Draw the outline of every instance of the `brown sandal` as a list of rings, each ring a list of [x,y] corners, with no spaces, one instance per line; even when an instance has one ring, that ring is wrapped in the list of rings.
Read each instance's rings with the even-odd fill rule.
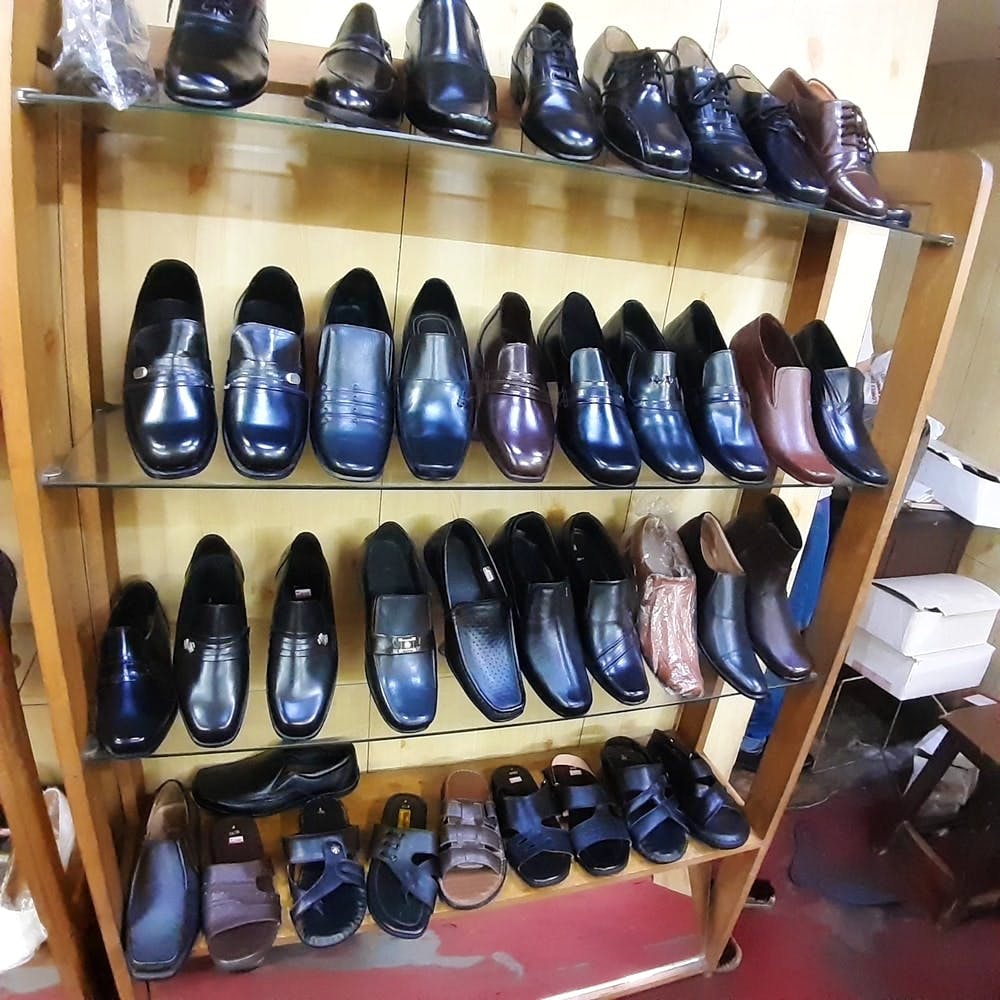
[[[266,856],[255,822],[250,817],[223,817],[213,822],[209,843],[210,861],[205,872],[202,890],[203,928],[212,962],[223,971],[236,972],[254,969],[262,963],[273,945],[280,925],[281,915],[280,900],[273,887],[273,870]]]
[[[451,773],[444,783],[442,816],[439,842],[440,894],[455,909],[474,909],[485,905],[497,895],[505,880],[507,866],[496,812],[487,780],[477,771],[459,770]]]

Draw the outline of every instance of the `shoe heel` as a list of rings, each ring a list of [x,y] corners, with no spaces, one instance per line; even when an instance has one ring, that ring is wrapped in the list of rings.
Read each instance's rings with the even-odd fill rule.
[[[519,108],[523,105],[526,95],[526,89],[523,75],[512,61],[511,67],[510,80],[510,93],[513,101]]]

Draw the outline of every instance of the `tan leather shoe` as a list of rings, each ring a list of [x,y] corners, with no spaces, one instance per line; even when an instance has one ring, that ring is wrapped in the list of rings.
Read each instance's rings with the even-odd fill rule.
[[[859,107],[852,102],[838,99],[829,87],[814,78],[806,82],[795,70],[789,68],[780,73],[770,88],[774,95],[787,104],[791,115],[805,136],[807,147],[829,188],[828,204],[832,207],[873,219],[884,219],[889,207],[873,170],[874,147],[866,121]]]
[[[703,691],[696,637],[696,582],[690,562],[677,534],[655,515],[646,515],[636,527],[629,543],[629,555],[635,568],[640,599],[638,626],[642,652],[657,678],[669,691],[682,697],[700,697]]]
[[[810,395],[811,382],[809,370],[805,367],[793,342],[779,321],[771,314],[763,314],[740,330],[730,342],[740,377],[748,393],[753,420],[768,456],[781,468],[802,482],[819,486],[833,484],[837,473],[824,454],[817,438],[812,419]]]

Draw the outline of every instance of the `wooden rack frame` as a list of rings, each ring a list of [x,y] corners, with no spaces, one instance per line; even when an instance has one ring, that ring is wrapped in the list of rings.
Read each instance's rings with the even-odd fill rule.
[[[140,833],[140,802],[145,793],[142,762],[83,761],[89,731],[97,643],[117,584],[118,564],[109,490],[46,489],[42,475],[86,433],[102,395],[92,138],[73,116],[34,117],[11,100],[16,87],[52,88],[45,62],[58,21],[56,3],[10,4],[0,23],[4,79],[12,86],[0,114],[0,126],[11,153],[0,165],[0,231],[3,241],[0,298],[6,311],[0,329],[2,395],[17,516],[37,644],[62,768],[77,830],[82,861],[117,989],[123,999],[136,996],[121,946],[122,914],[133,848]],[[875,444],[893,475],[893,486],[882,491],[856,490],[829,561],[816,618],[806,637],[820,680],[790,690],[745,806],[756,836],[750,849],[727,856],[693,856],[686,868],[695,905],[704,920],[704,948],[699,960],[642,983],[643,987],[716,967],[780,820],[834,684],[866,590],[902,495],[933,387],[953,328],[990,190],[991,172],[977,157],[959,153],[910,153],[880,155],[877,167],[886,186],[902,202],[922,205],[927,229],[955,235],[954,247],[922,243],[875,429]],[[806,227],[786,320],[791,329],[823,312],[842,263],[847,221],[836,227]],[[272,46],[273,88],[294,91],[319,52],[300,46]],[[677,724],[682,737],[700,749],[709,739],[718,702],[686,705]],[[764,494],[744,491],[740,507],[756,505]],[[625,877],[661,878],[640,865]]]

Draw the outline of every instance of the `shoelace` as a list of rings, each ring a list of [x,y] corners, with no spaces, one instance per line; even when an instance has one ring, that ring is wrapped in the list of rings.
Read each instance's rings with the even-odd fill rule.
[[[838,126],[841,140],[844,145],[856,149],[862,162],[870,165],[877,149],[868,127],[867,123],[859,107],[853,103],[845,101],[841,104],[838,122]]]
[[[569,37],[561,32],[557,31],[550,33],[547,37],[539,33],[533,32],[530,41],[532,48],[539,53],[546,53],[552,55],[552,66],[553,74],[558,78],[570,83],[579,83],[578,65],[572,43]]]
[[[661,55],[674,55],[673,50],[668,48],[661,49],[643,48],[630,53],[623,54],[616,57],[606,84],[609,89],[627,86],[636,81],[659,88],[666,95],[668,82],[666,78],[676,71],[666,69]]]
[[[797,136],[800,141],[805,142],[804,136],[800,129],[789,113],[787,105],[775,104],[760,110],[758,116],[763,125],[771,131],[780,132],[785,131],[790,132]]]
[[[729,101],[730,81],[746,78],[737,75],[728,76],[718,71],[690,95],[690,103],[696,107],[710,107],[718,115],[735,121],[735,115]]]

